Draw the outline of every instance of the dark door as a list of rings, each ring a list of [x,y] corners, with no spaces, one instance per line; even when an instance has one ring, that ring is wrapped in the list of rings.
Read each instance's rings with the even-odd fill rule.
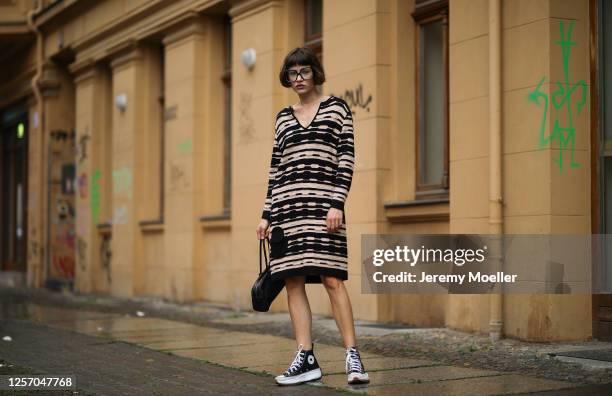
[[[597,263],[593,273],[594,292],[593,297],[593,337],[602,340],[612,340],[612,154],[612,1],[591,0],[591,28],[592,42],[597,45],[592,50],[592,58],[597,60],[591,67],[591,76],[594,83],[592,93],[592,146],[593,160],[592,215],[593,233],[602,235],[601,243],[593,254]]]
[[[4,110],[2,114],[2,125],[0,141],[0,270],[26,272],[27,232],[27,165],[28,129],[26,107],[22,106]]]

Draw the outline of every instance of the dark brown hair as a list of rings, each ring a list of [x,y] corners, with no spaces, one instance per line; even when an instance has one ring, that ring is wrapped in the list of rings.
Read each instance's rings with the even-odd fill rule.
[[[321,85],[325,80],[325,75],[321,64],[318,58],[310,48],[306,47],[296,47],[287,54],[284,60],[279,76],[280,81],[283,86],[288,88],[291,87],[291,83],[288,78],[288,68],[298,65],[311,67],[313,71],[313,79],[314,85]]]

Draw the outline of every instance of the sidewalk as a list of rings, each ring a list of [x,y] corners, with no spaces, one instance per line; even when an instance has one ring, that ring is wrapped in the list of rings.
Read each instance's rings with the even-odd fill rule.
[[[246,395],[261,394],[281,395],[285,394],[278,386],[270,382],[269,378],[226,368],[192,359],[182,358],[174,354],[167,354],[128,343],[117,342],[62,329],[70,326],[55,320],[47,321],[52,327],[39,325],[24,320],[3,320],[0,329],[5,334],[11,334],[13,341],[3,343],[0,353],[1,358],[49,374],[74,375],[79,388],[93,395],[163,395],[238,394]],[[75,320],[113,322],[115,318],[107,314],[97,314],[76,312]],[[72,315],[61,310],[43,308],[36,310],[45,323],[51,316],[60,315],[63,321]],[[302,387],[294,392],[301,395],[325,395],[338,393],[330,390],[311,387]],[[129,327],[129,321],[118,319]],[[142,325],[147,321],[140,321],[135,327]],[[20,395],[22,391],[15,391],[14,395]],[[34,396],[39,391],[30,391]]]
[[[162,383],[172,387],[167,381],[173,377],[172,367],[164,364],[155,356],[171,357],[194,363],[207,362],[215,365],[191,367],[195,389],[208,389],[196,378],[206,378],[206,370],[212,367],[223,371],[213,375],[218,390],[255,379],[253,386],[272,386],[263,393],[329,392],[333,389],[374,395],[397,394],[482,395],[539,392],[549,391],[553,394],[609,394],[612,389],[594,385],[612,381],[609,370],[588,370],[549,358],[541,359],[549,366],[580,374],[565,380],[531,376],[512,370],[500,370],[494,366],[474,367],[473,356],[453,364],[432,358],[453,342],[466,342],[461,337],[470,337],[475,349],[483,341],[477,337],[437,328],[439,334],[448,334],[446,338],[438,337],[438,350],[431,349],[422,329],[411,329],[376,326],[361,322],[357,324],[358,339],[365,367],[370,372],[371,384],[348,387],[344,370],[344,349],[339,342],[332,318],[313,318],[315,350],[324,375],[322,380],[309,385],[289,388],[275,386],[272,376],[286,369],[295,352],[295,341],[291,339],[291,325],[287,314],[254,314],[229,310],[208,304],[178,305],[143,299],[125,301],[113,298],[54,294],[43,290],[0,289],[0,317],[3,321],[1,332],[13,331],[12,339],[23,337],[62,339],[62,332],[76,332],[81,337],[97,337],[98,342],[81,345],[80,350],[86,350],[89,355],[84,361],[101,363],[120,370],[124,362],[112,354],[96,353],[100,345],[117,348],[114,352],[126,358],[136,356],[135,349],[152,358],[149,366],[140,357],[131,374],[125,376],[122,383],[138,394],[152,394],[144,389],[145,383],[139,380],[149,375],[149,381]],[[29,365],[18,360],[23,346],[16,344],[11,355],[5,347],[0,348],[0,358],[16,364]],[[85,375],[79,374],[80,383],[85,390],[96,392],[91,383],[104,384],[103,380],[94,381]],[[47,346],[28,346],[32,360],[47,353]],[[431,351],[427,357],[415,349],[409,352],[405,348],[420,345]],[[543,373],[532,365],[524,368],[526,372]],[[32,333],[21,333],[15,323],[20,323]],[[501,354],[499,350],[481,351],[486,355]],[[25,319],[29,322],[3,320],[8,318]],[[153,377],[145,370],[150,368]],[[126,374],[130,366],[126,363]]]

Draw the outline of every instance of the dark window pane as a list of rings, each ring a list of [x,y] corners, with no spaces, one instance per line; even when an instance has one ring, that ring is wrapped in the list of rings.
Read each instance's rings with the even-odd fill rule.
[[[419,147],[421,183],[426,184],[436,184],[441,183],[444,170],[444,101],[444,85],[445,81],[443,51],[444,47],[443,38],[443,28],[441,20],[421,25],[419,48],[419,78],[420,96],[419,101],[420,105],[419,114],[420,126]]]
[[[231,148],[231,127],[232,110],[231,101],[232,103],[231,88],[232,79],[231,72],[232,35],[231,33],[232,29],[230,18],[226,16],[225,23],[225,39],[226,67],[224,78],[225,97],[224,110],[224,127],[224,183],[223,204],[225,213],[229,213],[231,208]]]
[[[307,16],[306,37],[310,37],[314,35],[318,35],[322,33],[322,0],[307,0]]]
[[[229,16],[225,16],[224,20],[225,38],[225,68],[227,69],[231,68],[232,58],[231,44],[232,38],[232,28],[231,21]]]

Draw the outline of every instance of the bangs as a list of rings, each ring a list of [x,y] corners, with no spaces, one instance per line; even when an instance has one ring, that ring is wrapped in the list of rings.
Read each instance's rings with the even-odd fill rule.
[[[296,51],[296,52],[288,56],[285,65],[285,69],[295,66],[299,65],[306,66],[313,66],[312,56],[302,51]]]

